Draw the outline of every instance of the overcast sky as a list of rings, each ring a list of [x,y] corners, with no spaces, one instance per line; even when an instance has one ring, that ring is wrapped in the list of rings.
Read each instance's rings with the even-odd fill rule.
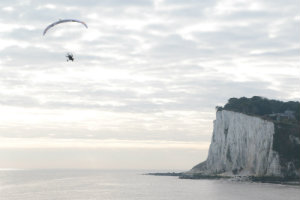
[[[230,97],[259,96],[286,101],[290,100],[299,101],[300,93],[300,25],[300,7],[299,0],[133,0],[1,0],[0,7],[0,168],[75,168],[178,169],[187,170],[206,158],[210,142],[215,116],[215,106],[225,104]],[[60,24],[49,30],[44,37],[42,33],[46,26],[55,21],[70,18],[82,20],[88,25],[88,29],[77,23]],[[66,62],[66,52],[74,53],[75,62]]]

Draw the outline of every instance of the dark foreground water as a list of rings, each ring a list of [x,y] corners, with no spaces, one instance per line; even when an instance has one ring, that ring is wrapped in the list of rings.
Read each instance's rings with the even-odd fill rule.
[[[114,171],[92,170],[18,170],[13,171],[0,171],[0,199],[3,200],[92,200],[126,200],[216,200],[288,200],[299,199],[300,193],[300,187],[274,184],[235,182],[224,180],[183,180],[176,177],[142,175],[142,174],[150,171]]]

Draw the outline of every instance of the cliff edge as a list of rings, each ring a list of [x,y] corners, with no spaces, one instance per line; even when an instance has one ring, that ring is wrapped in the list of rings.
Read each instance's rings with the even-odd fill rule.
[[[276,177],[291,179],[295,179],[300,177],[300,132],[298,120],[293,116],[293,112],[288,111],[291,115],[280,113],[264,113],[264,115],[252,115],[231,110],[226,110],[226,105],[224,108],[218,107],[217,109],[212,138],[207,159],[194,167],[184,175],[193,178],[193,176],[231,176]]]

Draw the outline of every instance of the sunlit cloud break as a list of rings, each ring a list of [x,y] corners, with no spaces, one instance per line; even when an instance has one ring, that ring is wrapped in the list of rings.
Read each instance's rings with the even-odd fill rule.
[[[0,149],[37,149],[68,148],[77,149],[75,148],[89,149],[93,148],[95,149],[102,148],[111,149],[109,148],[120,149],[171,149],[169,148],[178,149],[206,149],[210,146],[208,142],[194,142],[172,141],[166,141],[144,140],[123,140],[109,139],[105,140],[87,139],[72,139],[40,138],[0,138]]]

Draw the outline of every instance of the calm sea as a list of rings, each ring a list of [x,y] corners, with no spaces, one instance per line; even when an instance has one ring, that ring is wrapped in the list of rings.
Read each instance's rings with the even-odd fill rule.
[[[254,200],[298,200],[300,195],[300,187],[275,184],[249,183],[241,182],[234,182],[226,180],[183,180],[176,177],[156,176],[142,175],[145,171],[115,171],[93,170],[8,170],[4,171],[0,171],[0,199],[3,200],[97,200],[193,200]]]

